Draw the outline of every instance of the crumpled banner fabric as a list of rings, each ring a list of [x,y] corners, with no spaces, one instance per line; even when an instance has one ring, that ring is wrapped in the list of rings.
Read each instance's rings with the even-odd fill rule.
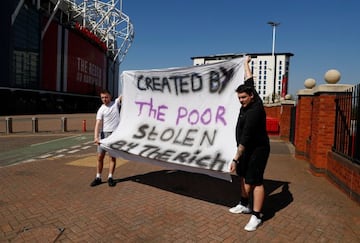
[[[217,63],[190,67],[149,70],[125,71],[121,74],[122,92],[123,97],[120,122],[118,127],[110,137],[101,140],[101,145],[112,156],[140,162],[147,162],[185,171],[205,174],[219,178],[231,180],[229,171],[231,162],[236,151],[235,128],[240,105],[235,91],[238,85],[242,84],[244,79],[244,57]]]

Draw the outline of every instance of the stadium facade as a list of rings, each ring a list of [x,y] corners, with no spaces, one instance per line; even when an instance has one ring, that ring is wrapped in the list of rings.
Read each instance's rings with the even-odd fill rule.
[[[87,0],[83,1],[67,0],[6,0],[0,11],[1,27],[3,35],[0,39],[0,52],[1,56],[0,97],[2,105],[0,107],[0,115],[56,113],[78,113],[95,112],[101,102],[98,96],[100,90],[105,88],[109,90],[116,96],[119,92],[119,67],[134,37],[133,27],[128,17],[122,11],[122,1],[97,1]]]

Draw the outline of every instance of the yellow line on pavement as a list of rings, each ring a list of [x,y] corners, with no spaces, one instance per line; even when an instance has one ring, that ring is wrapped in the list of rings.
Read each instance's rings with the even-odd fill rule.
[[[90,156],[67,163],[67,165],[77,166],[90,167],[96,167],[97,160],[97,156],[95,155],[91,156]],[[120,159],[122,158],[117,158],[116,168],[128,162],[128,160]],[[109,159],[111,159],[107,156],[104,161],[104,168],[108,168],[109,166]]]

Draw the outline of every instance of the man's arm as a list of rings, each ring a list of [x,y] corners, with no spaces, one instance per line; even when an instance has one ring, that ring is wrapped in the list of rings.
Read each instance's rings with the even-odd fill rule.
[[[95,144],[99,144],[100,138],[99,139],[100,132],[100,128],[102,124],[102,121],[100,120],[96,120],[94,131],[94,142]]]
[[[122,103],[122,95],[119,95],[118,100],[118,104],[121,105]]]
[[[250,68],[249,64],[251,60],[251,57],[249,56],[244,57],[246,58],[245,61],[244,65],[245,73],[245,80],[246,80],[253,77],[253,75]]]
[[[243,153],[245,149],[245,147],[241,144],[240,143],[238,147],[235,155],[234,158],[235,161],[239,161],[239,160]]]

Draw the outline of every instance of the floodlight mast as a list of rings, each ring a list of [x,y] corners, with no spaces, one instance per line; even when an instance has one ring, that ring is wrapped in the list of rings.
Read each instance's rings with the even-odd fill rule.
[[[281,24],[278,22],[269,21],[268,24],[272,26],[272,31],[273,29],[272,36],[272,56],[274,56],[275,46],[275,41],[276,27]]]
[[[275,41],[276,27],[281,24],[278,22],[269,21],[267,24],[270,24],[268,25],[272,26],[272,49],[273,73],[273,90],[272,99],[273,103],[275,101],[276,89],[276,64],[275,47]]]
[[[126,55],[134,39],[134,29],[129,17],[122,12],[122,0],[68,0],[59,0],[67,3],[70,5],[69,10],[71,12],[73,21],[79,19],[81,24],[100,38],[106,45],[108,54],[113,57],[113,60],[121,63]]]

